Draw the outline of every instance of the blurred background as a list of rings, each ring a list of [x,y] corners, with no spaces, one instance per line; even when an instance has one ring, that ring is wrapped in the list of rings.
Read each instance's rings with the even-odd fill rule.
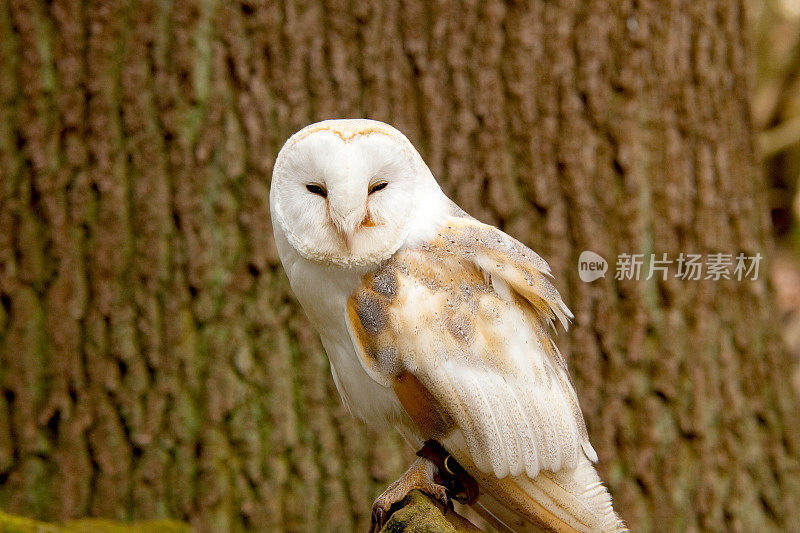
[[[173,516],[201,531],[366,531],[372,501],[414,457],[394,434],[377,434],[362,427],[340,404],[320,342],[295,302],[273,246],[268,197],[272,163],[285,138],[308,123],[332,117],[368,117],[391,123],[410,137],[449,196],[471,214],[525,242],[551,263],[557,285],[576,320],[557,340],[569,363],[602,473],[619,511],[634,531],[800,531],[800,430],[797,363],[800,352],[800,201],[800,4],[794,0],[457,1],[182,1],[0,0],[0,510],[45,520],[95,516],[122,521]],[[765,260],[757,280],[613,279],[583,283],[576,266],[582,250],[593,250],[612,262],[620,254],[763,254]]]

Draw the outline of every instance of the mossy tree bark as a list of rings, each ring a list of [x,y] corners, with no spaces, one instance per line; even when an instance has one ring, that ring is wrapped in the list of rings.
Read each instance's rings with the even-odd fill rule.
[[[578,280],[577,254],[589,248],[612,260],[620,253],[770,253],[770,228],[749,118],[743,0],[532,2],[360,2],[333,0],[297,2],[0,1],[0,415],[0,509],[46,518],[100,515],[117,518],[175,516],[206,530],[352,530],[366,527],[371,500],[410,459],[396,437],[371,434],[352,421],[339,403],[319,342],[293,301],[271,240],[268,195],[271,165],[282,142],[296,129],[322,118],[362,116],[388,121],[407,133],[451,196],[476,217],[499,226],[532,246],[552,264],[558,286],[576,314],[575,326],[558,340],[570,362],[600,464],[621,513],[634,530],[674,529],[749,530],[800,528],[797,401],[787,379],[789,362],[778,341],[765,269],[757,282]]]

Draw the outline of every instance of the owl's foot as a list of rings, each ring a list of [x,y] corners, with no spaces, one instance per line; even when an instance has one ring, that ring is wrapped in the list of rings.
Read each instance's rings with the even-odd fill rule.
[[[391,513],[391,507],[405,498],[409,492],[416,489],[441,502],[444,507],[453,508],[445,486],[435,483],[434,476],[437,470],[436,466],[427,459],[421,457],[416,460],[402,476],[388,487],[375,501],[372,508],[371,525],[369,533],[376,533],[380,531],[388,520]]]

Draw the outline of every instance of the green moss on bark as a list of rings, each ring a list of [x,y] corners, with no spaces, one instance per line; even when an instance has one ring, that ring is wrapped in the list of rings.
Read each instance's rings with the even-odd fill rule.
[[[83,519],[71,521],[60,524],[42,522],[19,516],[8,514],[0,511],[0,533],[145,533],[185,533],[189,531],[189,525],[175,520],[166,519],[148,520],[126,523],[103,519]]]
[[[480,533],[479,529],[454,511],[445,508],[422,493],[414,490],[402,501],[402,507],[393,513],[380,533]]]

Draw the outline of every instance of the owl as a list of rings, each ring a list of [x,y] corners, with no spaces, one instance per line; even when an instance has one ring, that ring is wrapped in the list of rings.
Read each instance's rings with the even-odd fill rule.
[[[468,502],[499,529],[507,531],[622,531],[626,529],[612,508],[611,498],[592,465],[598,458],[588,439],[584,419],[564,360],[550,335],[558,320],[565,328],[572,316],[551,281],[548,264],[534,252],[500,230],[470,217],[445,195],[411,142],[395,128],[375,120],[328,120],[307,126],[292,136],[281,149],[274,166],[269,198],[276,246],[293,291],[322,340],[336,386],[349,412],[380,430],[393,425],[421,456],[373,503],[372,531],[380,530],[392,506],[416,488],[448,504],[451,499]]]

